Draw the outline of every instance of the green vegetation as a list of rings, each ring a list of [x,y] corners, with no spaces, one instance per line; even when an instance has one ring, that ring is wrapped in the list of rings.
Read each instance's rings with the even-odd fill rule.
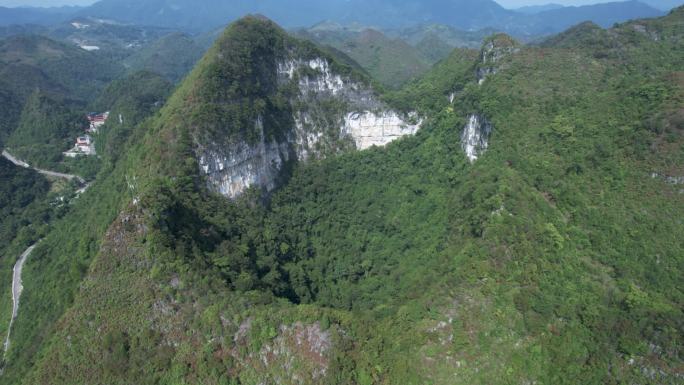
[[[80,157],[75,159],[65,158],[63,152],[72,148],[75,142],[76,137],[84,135],[88,122],[84,114],[85,108],[82,103],[54,99],[37,91],[28,98],[21,114],[17,128],[13,131],[6,144],[12,154],[29,162],[34,167],[76,174],[89,180],[93,178],[99,169],[101,163],[98,158],[90,157]]]
[[[0,293],[0,308],[3,315],[10,315],[12,307],[11,287],[12,277],[12,270],[17,259],[26,248],[40,239],[50,230],[49,223],[65,214],[68,208],[51,189],[50,183],[42,176],[33,171],[15,166],[4,158],[0,158],[0,215]],[[3,316],[0,320],[0,334],[5,336],[10,318]],[[68,188],[63,188],[62,196],[67,195]]]
[[[28,384],[147,383],[256,384],[260,383],[401,384],[541,383],[547,384],[680,383],[684,328],[682,187],[664,178],[684,175],[684,131],[681,107],[684,103],[684,7],[661,19],[626,23],[607,31],[577,29],[537,47],[524,47],[496,58],[496,72],[477,85],[480,54],[460,49],[419,80],[385,97],[395,106],[416,108],[427,119],[418,134],[383,147],[293,165],[287,181],[265,199],[257,189],[232,202],[208,191],[195,155],[196,139],[255,142],[254,119],[263,115],[268,139],[282,137],[292,115],[285,102],[289,88],[276,85],[275,59],[324,55],[311,46],[288,37],[273,24],[251,16],[232,25],[161,110],[131,129],[121,157],[112,157],[95,184],[54,227],[27,266],[25,299],[3,381]],[[460,136],[468,114],[484,114],[494,127],[487,152],[472,165],[460,149]],[[335,71],[353,71],[330,58]],[[111,96],[127,87],[112,85]]]
[[[7,38],[0,41],[0,71],[3,79],[17,85],[14,89],[19,89],[23,95],[32,93],[36,87],[46,92],[51,91],[70,94],[73,98],[86,99],[92,97],[97,94],[100,89],[122,72],[121,66],[94,53],[83,50],[78,47],[55,41],[39,36],[24,36],[20,35]]]
[[[189,73],[204,53],[204,49],[196,43],[189,36],[179,33],[175,33],[163,37],[156,41],[142,48],[124,61],[127,67],[134,71],[145,70],[157,73],[163,76],[173,83],[178,82]]]
[[[359,31],[353,31],[335,28],[328,30],[321,27],[298,31],[297,35],[325,46],[329,46],[344,53],[350,57],[369,73],[372,77],[383,85],[392,89],[396,89],[413,79],[427,72],[431,65],[446,55],[439,57],[435,54],[424,55],[422,52],[400,39],[389,38],[381,32],[370,29]]]
[[[295,81],[285,84],[279,84],[277,63],[284,62],[294,58],[306,60],[323,58],[331,63],[331,70],[362,84],[370,84],[368,78],[351,67],[336,61],[333,56],[317,49],[313,43],[296,40],[288,35],[274,23],[250,16],[245,22],[232,24],[178,89],[162,112],[163,118],[155,121],[155,129],[161,134],[168,134],[172,146],[181,140],[186,141],[198,137],[217,144],[230,144],[242,139],[251,144],[259,140],[262,133],[257,122],[260,117],[263,123],[265,141],[283,140],[293,125],[292,106],[286,101],[295,99],[299,92]],[[339,110],[338,106],[321,104],[316,106],[331,112]],[[162,156],[174,156],[175,152],[165,150]],[[175,166],[175,162],[168,159],[169,163],[163,166]],[[167,169],[169,173],[175,174],[177,170]]]
[[[64,171],[78,171],[89,175],[99,166],[92,159],[61,162],[61,152],[69,148],[75,137],[82,132],[86,101],[98,94],[102,88],[122,72],[122,67],[109,60],[71,45],[57,42],[44,37],[19,35],[0,40],[0,118],[0,145],[14,147],[30,162]]]
[[[83,134],[88,125],[82,106],[68,106],[68,103],[57,101],[37,91],[30,96],[26,102],[17,127],[7,141],[7,146],[12,149],[13,154],[23,159],[28,159],[38,167],[51,167],[61,162],[63,158],[62,152],[72,148],[76,137]]]
[[[479,56],[478,51],[466,49],[456,49],[448,57],[434,66],[432,70],[419,79],[408,84],[399,91],[389,93],[386,97],[391,103],[405,110],[417,110],[425,114],[432,114],[446,108],[452,96],[461,96],[466,86],[475,81],[475,74],[474,65]]]
[[[446,25],[434,24],[427,24],[403,29],[396,31],[392,31],[391,35],[399,37],[415,47],[427,57],[431,59],[435,62],[447,57],[456,48],[463,48],[478,49],[482,46],[483,40],[497,32],[495,29],[485,29],[474,31],[463,31],[455,29]]]
[[[36,174],[15,167],[9,170],[15,173],[16,185],[8,185],[7,197],[16,196],[15,202],[27,202],[29,198],[19,194],[33,192],[33,203],[23,209],[12,203],[0,207],[17,213],[2,223],[14,232],[6,234],[7,244],[12,247],[3,249],[2,270],[3,296],[0,305],[4,309],[11,309],[10,285],[12,265],[25,247],[39,239],[43,239],[32,255],[24,271],[24,292],[22,296],[22,310],[13,329],[11,350],[5,363],[5,373],[0,381],[17,384],[31,368],[45,339],[54,332],[58,320],[73,303],[75,295],[99,246],[105,231],[121,208],[121,203],[131,198],[124,161],[119,161],[122,165],[115,167],[123,149],[140,139],[144,125],[135,132],[133,128],[156,110],[170,91],[171,85],[158,75],[142,72],[114,83],[93,103],[95,107],[112,106],[112,114],[126,116],[122,123],[115,119],[105,125],[101,136],[103,151],[103,167],[97,170],[97,180],[85,194],[75,195],[76,186],[61,186],[58,192],[39,196],[45,187],[36,182],[36,188],[23,190],[32,181],[28,177]],[[0,320],[0,332],[4,333],[8,319]]]
[[[36,240],[34,235],[47,220],[45,216],[45,207],[36,203],[38,201],[47,196],[50,188],[48,181],[37,173],[15,166],[3,158],[0,161],[0,175],[2,179],[0,207],[2,222],[0,234],[0,244],[4,248],[16,241],[21,247],[27,245]],[[3,258],[4,261],[12,258]],[[7,254],[2,252],[3,256]]]
[[[123,153],[135,127],[161,107],[172,90],[172,85],[160,75],[145,71],[139,71],[121,79],[112,82],[92,104],[91,109],[97,111],[110,111],[110,118],[97,137],[96,145],[98,153],[105,158],[108,163],[114,164]]]

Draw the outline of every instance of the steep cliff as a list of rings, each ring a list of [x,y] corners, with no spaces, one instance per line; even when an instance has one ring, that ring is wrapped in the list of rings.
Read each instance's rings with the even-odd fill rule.
[[[475,114],[471,114],[468,119],[468,122],[464,128],[461,138],[461,145],[463,150],[470,161],[472,162],[476,161],[481,154],[487,149],[489,137],[491,135],[492,127],[490,123],[482,116]]]
[[[520,51],[520,45],[516,41],[506,34],[497,34],[486,39],[480,52],[479,62],[475,65],[476,71],[476,78],[479,85],[481,85],[486,81],[488,77],[494,75],[507,66],[506,60],[509,60],[510,56]],[[492,125],[488,119],[480,112],[469,115],[461,135],[461,146],[466,156],[472,164],[487,150],[489,143],[489,138],[493,129]],[[451,94],[449,98],[450,103],[454,102],[455,94]]]
[[[201,173],[206,177],[209,188],[230,198],[236,198],[252,186],[268,191],[276,187],[281,172],[288,163],[323,157],[354,149],[363,150],[375,145],[383,146],[403,136],[414,134],[422,124],[417,115],[395,111],[378,98],[367,79],[323,53],[310,44],[291,38],[269,21],[256,18],[247,18],[232,25],[188,81],[193,84],[202,83],[205,87],[195,88],[179,97],[183,105],[200,103],[201,107],[185,119],[186,126],[193,127],[193,141]],[[245,77],[245,66],[258,62],[255,69]],[[252,34],[258,35],[263,42],[261,47],[259,39],[249,39]]]
[[[508,56],[519,51],[520,49],[519,43],[506,34],[497,34],[485,40],[480,55],[480,62],[477,68],[477,75],[478,83],[481,84],[486,80],[487,76],[497,73],[503,64],[502,61]]]

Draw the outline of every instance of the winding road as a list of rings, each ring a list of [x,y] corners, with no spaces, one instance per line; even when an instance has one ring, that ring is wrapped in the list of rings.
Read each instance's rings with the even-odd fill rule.
[[[32,167],[27,163],[15,157],[6,150],[2,150],[2,156],[17,166],[31,169],[43,175],[64,179],[69,180],[76,180],[80,183],[84,185],[85,181],[82,177],[75,175],[62,173],[46,170],[41,169],[34,167]]]
[[[18,313],[21,294],[23,290],[22,279],[22,271],[27,259],[33,251],[37,243],[25,250],[16,263],[13,270],[12,285],[12,300],[13,304],[12,311],[12,315],[3,347],[4,347],[3,361],[7,354],[10,343],[11,330]],[[3,149],[2,156],[17,166],[31,169],[43,175],[69,180],[77,180],[83,187],[77,191],[77,195],[79,195],[87,190],[91,185],[91,183],[87,184],[84,179],[80,176],[55,172],[32,167],[27,163],[15,157],[7,151]],[[2,363],[0,363],[0,375],[2,375]]]
[[[7,335],[4,344],[4,354],[6,355],[9,347],[11,330],[14,321],[18,314],[20,296],[23,290],[22,279],[22,272],[25,262],[36,246],[35,244],[25,250],[15,265],[13,270],[12,291],[12,298],[13,304],[12,311],[12,315],[8,329]]]

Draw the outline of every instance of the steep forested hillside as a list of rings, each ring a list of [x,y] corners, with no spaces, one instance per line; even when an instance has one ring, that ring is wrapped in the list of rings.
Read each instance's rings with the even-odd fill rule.
[[[156,41],[143,47],[137,52],[125,60],[125,65],[134,71],[145,70],[157,73],[166,77],[169,81],[178,82],[191,71],[197,62],[202,56],[205,50],[191,39],[189,36],[179,33],[174,33],[163,37]]]
[[[45,87],[39,81],[39,76],[43,76],[54,82],[54,86],[68,91],[80,97],[85,98],[91,97],[97,94],[99,88],[111,81],[121,70],[116,64],[91,52],[88,52],[77,47],[58,42],[39,36],[13,36],[0,41],[0,55],[3,78],[16,83],[25,84],[41,88]],[[37,76],[29,78],[22,76],[22,71],[29,73],[36,72]],[[30,93],[34,90],[28,86],[24,86],[22,91]]]
[[[12,149],[13,153],[23,159],[30,159],[38,165],[44,167],[59,163],[63,157],[62,152],[67,150],[73,146],[74,138],[83,133],[88,126],[82,104],[80,113],[77,105],[73,102],[54,99],[36,90],[26,101],[16,128],[8,139],[6,145]]]
[[[389,88],[396,88],[421,75],[429,69],[430,65],[442,58],[424,54],[418,49],[399,39],[393,39],[388,37],[381,32],[371,29],[365,29],[358,31],[334,27],[330,29],[319,26],[306,30],[300,30],[296,32],[297,36],[314,41],[319,44],[332,47],[349,56],[365,69],[371,76]]]
[[[17,212],[7,217],[8,229],[19,233],[10,233],[1,258],[2,274],[1,285],[3,292],[2,309],[9,309],[11,305],[10,287],[12,266],[25,247],[40,240],[24,270],[21,309],[12,330],[11,348],[4,357],[4,371],[0,383],[17,384],[34,365],[38,353],[47,339],[56,329],[58,320],[72,304],[76,291],[83,280],[105,232],[121,207],[121,202],[130,198],[127,182],[131,182],[124,173],[125,166],[115,166],[120,157],[126,158],[127,148],[132,147],[145,134],[145,125],[133,130],[138,124],[159,109],[170,91],[171,85],[159,75],[141,72],[112,83],[93,104],[94,107],[110,106],[113,118],[104,126],[98,147],[102,163],[96,182],[83,194],[74,193],[82,186],[68,185],[45,196],[45,187],[37,182],[32,189],[32,202],[21,198],[29,194],[7,191],[7,197],[14,197],[6,207]],[[9,186],[27,187],[36,176],[31,172],[7,165]],[[0,323],[0,334],[5,335],[8,318],[3,317]],[[14,201],[30,205],[21,211]],[[24,225],[20,228],[14,227],[16,223]]]
[[[109,110],[111,118],[104,126],[101,133],[98,137],[97,148],[99,152],[109,164],[113,164],[125,153],[128,142],[136,126],[160,109],[170,94],[173,88],[172,84],[166,79],[158,74],[146,71],[138,71],[111,83],[92,104],[92,108],[98,111]]]
[[[78,100],[83,106],[86,100],[98,94],[102,88],[120,74],[123,68],[110,60],[67,44],[57,42],[41,36],[30,36],[19,35],[0,40],[0,96],[3,102],[0,106],[0,146],[19,125],[23,109],[26,113],[33,107],[25,105],[32,95],[41,94],[41,100],[48,100],[61,105],[57,109],[70,109]],[[46,119],[55,122],[61,116],[47,116]],[[70,123],[57,129],[61,130],[69,130]],[[55,137],[56,132],[47,132],[47,138]]]
[[[29,384],[152,383],[257,384],[533,384],[680,383],[682,379],[684,232],[684,118],[684,7],[660,19],[632,21],[607,30],[583,24],[538,46],[522,46],[501,33],[485,40],[481,51],[457,50],[422,78],[391,94],[377,95],[367,77],[311,45],[293,38],[264,18],[249,17],[232,24],[159,112],[126,131],[127,141],[70,213],[48,234],[26,266],[24,307],[16,322],[16,335],[0,382]],[[369,130],[392,127],[403,135],[364,142],[377,133],[357,129],[360,115]],[[112,96],[128,88],[121,84],[110,89]],[[160,87],[155,78],[139,74]]]

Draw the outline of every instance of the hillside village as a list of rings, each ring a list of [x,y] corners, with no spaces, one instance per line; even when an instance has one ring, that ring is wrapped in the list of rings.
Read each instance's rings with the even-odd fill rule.
[[[95,143],[90,134],[95,134],[99,132],[100,128],[105,124],[109,117],[109,111],[102,113],[90,113],[85,117],[89,120],[89,125],[84,134],[84,135],[77,137],[73,148],[63,153],[65,157],[74,158],[81,156],[89,156],[96,155]]]

